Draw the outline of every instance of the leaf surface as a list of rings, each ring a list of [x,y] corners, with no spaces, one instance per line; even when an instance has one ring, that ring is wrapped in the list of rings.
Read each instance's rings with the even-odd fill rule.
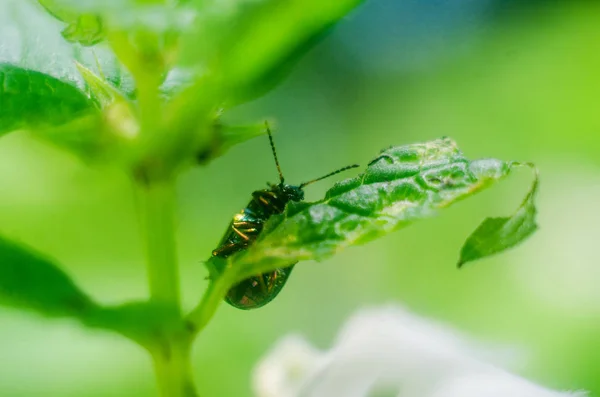
[[[34,129],[60,125],[79,117],[89,112],[95,112],[94,104],[86,95],[75,86],[48,75],[36,71],[24,69],[10,64],[0,64],[0,134],[21,128]]]
[[[0,237],[0,304],[34,311],[40,314],[51,317],[71,317],[83,319],[97,308],[96,304],[51,260],[32,250]]]
[[[468,237],[461,251],[458,267],[462,266],[466,263],[487,257],[511,248],[517,245],[535,232],[538,227],[536,220],[537,210],[535,204],[535,198],[537,194],[539,182],[536,170],[535,178],[530,190],[517,210],[512,216],[506,217],[502,217],[486,218],[476,230]],[[532,164],[525,164],[527,165],[535,169]],[[516,163],[513,165],[520,165]]]
[[[461,152],[454,141],[447,137],[429,142],[393,147],[383,151],[371,162],[362,174],[335,184],[327,193],[323,200],[311,203],[301,202],[288,204],[283,214],[271,217],[258,239],[250,248],[224,260],[214,257],[209,260],[208,267],[236,281],[302,260],[322,260],[349,246],[362,244],[402,228],[418,220],[434,216],[439,210],[471,196],[507,176],[516,163],[492,159],[469,160]],[[489,235],[486,243],[497,252],[519,243],[531,234],[531,230],[524,234],[516,227],[495,236]],[[534,194],[530,193],[524,203],[533,203]],[[497,242],[498,237],[511,244]]]

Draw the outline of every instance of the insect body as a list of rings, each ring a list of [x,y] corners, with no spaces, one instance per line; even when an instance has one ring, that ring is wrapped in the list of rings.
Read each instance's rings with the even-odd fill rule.
[[[269,189],[259,190],[252,193],[252,198],[247,206],[234,216],[218,247],[212,252],[213,256],[225,258],[249,247],[261,233],[264,223],[273,215],[282,213],[287,203],[291,201],[299,202],[305,198],[303,188],[309,184],[336,174],[348,169],[358,167],[358,165],[348,166],[316,179],[296,186],[285,184],[276,154],[270,130],[267,125],[267,131],[281,182],[275,185],[269,184]],[[261,307],[273,300],[279,293],[285,284],[295,264],[291,262],[288,266],[276,269],[267,273],[259,274],[244,280],[231,288],[224,299],[234,307],[242,309],[251,309]]]

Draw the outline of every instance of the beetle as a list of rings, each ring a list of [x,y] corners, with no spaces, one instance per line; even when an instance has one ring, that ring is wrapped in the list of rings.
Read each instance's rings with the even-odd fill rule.
[[[297,202],[304,200],[304,187],[315,182],[337,174],[348,169],[359,167],[357,164],[344,167],[319,178],[296,185],[286,185],[277,156],[274,143],[269,126],[265,123],[267,133],[280,180],[278,184],[268,184],[268,189],[254,191],[251,199],[247,206],[234,216],[217,248],[212,251],[212,257],[226,258],[236,253],[246,249],[254,243],[260,234],[266,221],[273,215],[283,213],[285,207],[290,201]],[[281,292],[297,261],[286,266],[264,273],[253,276],[242,281],[230,288],[225,298],[226,302],[237,308],[247,310],[261,307],[272,301]]]

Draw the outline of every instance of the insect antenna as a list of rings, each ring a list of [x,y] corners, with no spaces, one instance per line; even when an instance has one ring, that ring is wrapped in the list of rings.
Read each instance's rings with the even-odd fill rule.
[[[301,184],[298,186],[301,188],[313,183],[329,177],[350,169],[359,167],[359,165],[357,164],[352,164],[354,165],[347,166],[332,172],[326,175]]]
[[[280,166],[277,156],[275,147],[271,132],[269,125],[267,121],[265,121],[265,125],[269,139],[276,165],[279,175],[281,184],[285,183],[284,182],[284,179]]]

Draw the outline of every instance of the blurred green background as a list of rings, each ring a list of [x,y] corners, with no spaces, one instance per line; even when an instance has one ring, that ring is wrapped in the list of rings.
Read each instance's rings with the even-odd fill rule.
[[[463,241],[485,216],[508,215],[519,203],[532,177],[525,170],[503,183],[430,219],[370,244],[348,250],[323,263],[300,263],[280,297],[262,310],[245,312],[223,305],[195,346],[195,374],[202,396],[249,396],[252,367],[278,338],[291,332],[303,334],[321,348],[328,348],[345,318],[361,307],[397,302],[422,315],[441,320],[478,339],[523,347],[529,361],[516,372],[556,389],[585,389],[600,395],[600,254],[597,248],[600,230],[600,2],[490,0],[418,1],[372,0],[351,14],[301,62],[291,76],[272,93],[227,115],[229,121],[253,122],[269,116],[277,120],[276,141],[283,170],[289,182],[300,182],[353,162],[366,164],[381,148],[449,135],[456,140],[469,158],[487,157],[533,161],[540,167],[539,232],[523,245],[504,254],[457,270],[454,264]],[[56,258],[81,286],[101,302],[114,303],[146,296],[145,268],[130,184],[126,177],[111,169],[89,168],[71,156],[21,134],[10,134],[0,141],[0,231]],[[150,360],[142,350],[113,334],[88,331],[69,321],[52,321],[0,308],[0,396],[156,396]],[[232,215],[248,202],[250,192],[277,178],[266,138],[262,137],[236,147],[209,166],[186,172],[179,182],[179,248],[186,307],[194,305],[205,286],[202,262],[218,242]],[[319,199],[331,182],[310,186],[306,199]]]

